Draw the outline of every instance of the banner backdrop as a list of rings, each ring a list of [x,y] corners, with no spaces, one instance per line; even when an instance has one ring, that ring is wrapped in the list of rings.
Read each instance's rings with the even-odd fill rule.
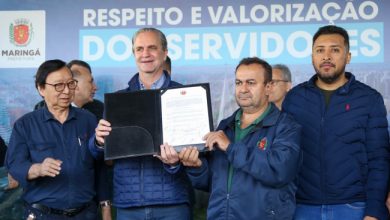
[[[390,1],[369,1],[359,0],[337,1],[207,1],[203,0],[195,1],[167,0],[154,1],[148,0],[142,1],[118,0],[109,1],[87,0],[83,1],[61,0],[0,0],[0,135],[8,142],[14,121],[32,109],[34,105],[41,100],[34,86],[34,75],[38,66],[44,61],[50,59],[60,59],[67,61],[74,59],[81,59],[91,64],[94,76],[99,88],[96,98],[103,101],[103,94],[124,88],[132,75],[136,73],[131,40],[133,33],[143,27],[155,27],[163,31],[168,39],[169,55],[172,60],[173,71],[173,79],[184,84],[210,82],[215,125],[237,108],[233,95],[234,89],[234,68],[243,57],[257,56],[266,60],[271,64],[283,63],[289,66],[292,71],[294,85],[307,80],[315,73],[311,64],[311,47],[313,34],[320,26],[331,24],[342,26],[349,31],[352,59],[346,70],[356,74],[357,79],[375,88],[383,95],[389,113],[390,106],[390,47],[388,43],[390,26]]]

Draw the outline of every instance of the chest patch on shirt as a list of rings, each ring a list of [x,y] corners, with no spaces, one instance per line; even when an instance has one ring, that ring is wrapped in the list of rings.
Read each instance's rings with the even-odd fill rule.
[[[257,142],[257,147],[261,150],[265,150],[267,146],[268,142],[266,137],[263,137],[262,139]]]

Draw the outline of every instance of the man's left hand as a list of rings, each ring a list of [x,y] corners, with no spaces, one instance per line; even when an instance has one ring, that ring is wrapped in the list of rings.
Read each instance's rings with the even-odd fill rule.
[[[205,145],[211,150],[212,150],[215,144],[216,144],[219,149],[225,152],[230,143],[230,141],[223,131],[219,130],[220,131],[211,132],[205,135],[203,139],[206,141]]]
[[[171,146],[166,143],[165,143],[161,145],[160,146],[161,155],[155,155],[155,157],[159,158],[162,162],[171,166],[174,166],[178,164],[179,162],[179,156],[175,149]]]

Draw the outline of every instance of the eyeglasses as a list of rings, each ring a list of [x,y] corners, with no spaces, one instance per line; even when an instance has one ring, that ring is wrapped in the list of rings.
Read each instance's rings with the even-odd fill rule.
[[[78,81],[77,80],[73,80],[66,83],[58,83],[54,84],[46,83],[45,84],[53,86],[57,92],[61,92],[65,89],[65,85],[67,85],[67,86],[70,90],[74,90],[77,86]]]
[[[276,80],[271,80],[270,83],[270,85],[275,85],[279,83],[280,82],[290,82],[287,80],[278,80],[274,79]]]

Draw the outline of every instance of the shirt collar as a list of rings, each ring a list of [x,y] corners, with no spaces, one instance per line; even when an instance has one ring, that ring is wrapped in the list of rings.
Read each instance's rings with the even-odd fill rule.
[[[43,120],[46,121],[52,120],[56,120],[53,115],[48,109],[46,105],[43,109]],[[66,121],[68,121],[74,118],[74,119],[78,117],[76,117],[76,112],[73,106],[71,104],[69,107],[69,113]]]
[[[269,104],[265,111],[255,120],[250,124],[250,126],[252,125],[256,125],[266,117],[264,116],[267,116],[271,108],[271,104],[269,102]],[[239,109],[239,110],[235,116],[235,123],[239,125],[240,127],[241,123],[242,109]]]
[[[152,84],[150,89],[158,89],[162,87],[164,83],[166,78],[165,74],[162,74],[161,77]],[[144,85],[138,77],[139,84],[140,86],[140,90],[144,90],[146,89]]]

